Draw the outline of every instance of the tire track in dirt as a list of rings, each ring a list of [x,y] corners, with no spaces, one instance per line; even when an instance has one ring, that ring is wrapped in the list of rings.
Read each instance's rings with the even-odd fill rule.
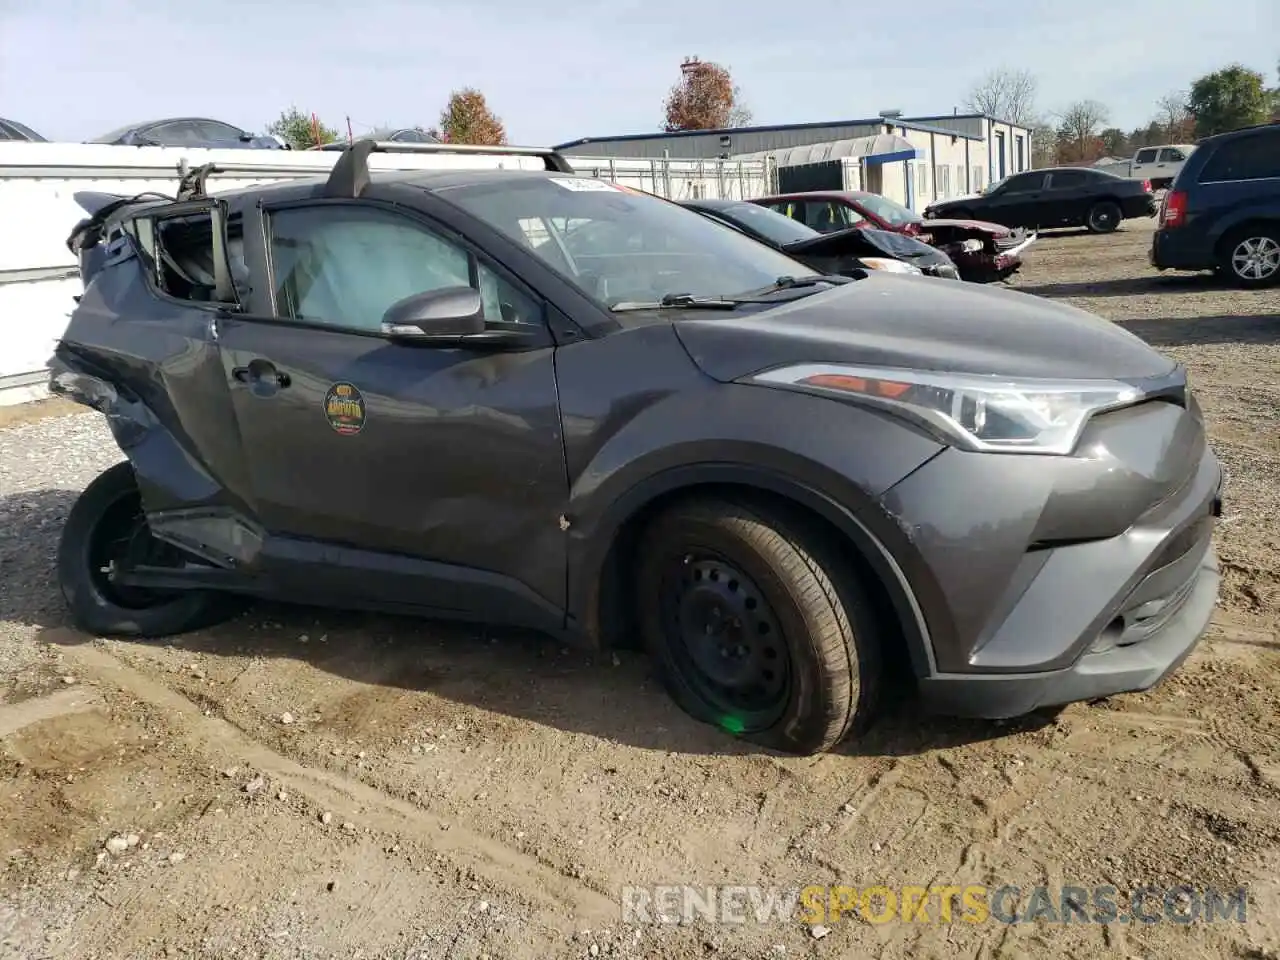
[[[91,711],[103,705],[103,698],[96,691],[76,688],[26,700],[10,705],[0,705],[0,738],[8,737],[29,726],[42,722],[73,714]]]
[[[359,809],[366,824],[390,834],[406,834],[474,871],[498,888],[518,886],[519,892],[540,908],[545,925],[568,932],[583,922],[615,921],[618,905],[610,898],[489,837],[343,775],[303,765],[268,748],[222,717],[206,716],[199,705],[67,629],[68,637],[48,639],[65,645],[64,656],[78,663],[85,673],[163,712],[190,747],[206,756],[233,759],[263,772],[324,809],[337,811]]]

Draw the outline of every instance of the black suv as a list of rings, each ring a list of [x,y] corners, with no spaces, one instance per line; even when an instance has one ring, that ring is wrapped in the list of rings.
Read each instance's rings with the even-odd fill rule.
[[[1180,170],[1162,204],[1150,254],[1150,264],[1161,270],[1214,270],[1243,287],[1264,287],[1280,283],[1280,124],[1269,123],[1203,139]]]
[[[364,140],[337,157],[331,176],[206,195],[207,167],[190,172],[175,198],[78,196],[92,215],[71,235],[86,287],[52,362],[51,389],[102,411],[127,458],[85,489],[65,522],[58,577],[77,623],[92,633],[161,637],[215,621],[236,595],[525,625],[597,648],[639,636],[684,709],[719,728],[786,751],[822,751],[868,721],[890,660],[913,669],[927,704],[992,718],[1154,685],[1192,649],[1213,612],[1219,582],[1211,540],[1221,475],[1182,369],[1121,328],[1073,308],[1018,293],[876,271],[830,277],[678,204],[573,173],[559,154],[508,149],[485,169],[369,173],[369,153],[396,148]],[[540,169],[496,169],[496,162],[536,163]],[[463,152],[454,144],[399,151]]]

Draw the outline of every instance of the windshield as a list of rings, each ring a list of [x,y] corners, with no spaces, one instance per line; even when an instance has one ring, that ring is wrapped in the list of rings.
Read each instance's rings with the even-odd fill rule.
[[[7,119],[2,121],[7,124],[30,141],[35,142],[48,142],[45,138],[38,134],[30,128],[16,121]]]
[[[658,301],[674,294],[700,298],[733,296],[773,285],[781,277],[818,277],[813,270],[761,243],[679,205],[602,180],[573,176],[551,177],[533,175],[440,190],[436,193],[519,241],[607,308],[623,302]]]
[[[879,219],[893,226],[903,226],[907,224],[919,222],[921,218],[909,209],[885,197],[875,194],[858,194],[857,203]]]
[[[982,191],[982,196],[991,195],[1001,188],[1007,181],[1009,177],[1005,177],[990,184]]]
[[[741,202],[715,208],[710,212],[753,231],[771,242],[780,246],[812,239],[822,234],[792,218],[753,203]]]
[[[862,234],[870,241],[880,249],[895,256],[903,256],[911,258],[929,255],[935,253],[934,248],[910,236],[889,231],[868,229],[863,229]]]
[[[120,128],[98,137],[88,142],[95,143],[111,143],[123,137],[138,127],[135,123],[130,125]]]

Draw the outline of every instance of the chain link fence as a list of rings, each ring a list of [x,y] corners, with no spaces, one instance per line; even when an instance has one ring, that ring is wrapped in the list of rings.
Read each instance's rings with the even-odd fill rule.
[[[602,158],[567,156],[568,160],[578,174],[600,178],[676,201],[699,199],[748,199],[769,195],[777,190],[777,168],[772,158],[744,160],[723,159],[709,160],[625,158]]]

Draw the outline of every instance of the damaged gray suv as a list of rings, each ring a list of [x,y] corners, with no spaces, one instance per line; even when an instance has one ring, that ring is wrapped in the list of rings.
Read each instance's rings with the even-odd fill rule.
[[[75,621],[94,634],[160,637],[215,623],[243,596],[524,626],[596,647],[637,642],[649,651],[677,702],[694,717],[762,745],[802,754],[824,751],[868,723],[893,661],[909,664],[924,704],[954,714],[998,718],[1155,685],[1192,650],[1213,612],[1219,581],[1211,540],[1222,476],[1182,369],[1125,331],[1081,311],[1016,293],[879,272],[828,277],[674,203],[574,173],[555,152],[508,148],[546,168],[369,172],[369,155],[394,146],[362,142],[340,155],[330,176],[207,195],[207,167],[191,171],[175,198],[79,195],[89,215],[71,236],[86,288],[53,360],[52,390],[103,412],[126,459],[86,488],[65,523],[57,570]]]

